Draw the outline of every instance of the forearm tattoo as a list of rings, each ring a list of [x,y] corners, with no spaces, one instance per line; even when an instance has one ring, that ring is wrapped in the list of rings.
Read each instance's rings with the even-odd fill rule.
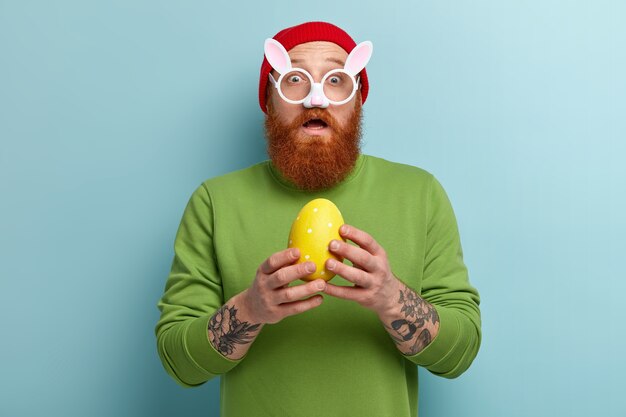
[[[384,324],[396,345],[404,344],[407,342],[411,343],[409,351],[403,353],[407,355],[415,355],[425,348],[430,343],[432,339],[430,331],[425,327],[427,322],[431,322],[434,327],[439,321],[439,317],[434,307],[409,288],[400,291],[398,303],[405,318],[396,320],[391,323],[391,328]]]
[[[234,306],[223,305],[209,320],[208,329],[211,344],[224,356],[229,356],[233,354],[235,350],[235,345],[239,344],[241,345],[246,344],[253,340],[256,336],[249,334],[259,329],[260,324],[251,324],[247,322],[242,322],[236,318],[237,310]]]

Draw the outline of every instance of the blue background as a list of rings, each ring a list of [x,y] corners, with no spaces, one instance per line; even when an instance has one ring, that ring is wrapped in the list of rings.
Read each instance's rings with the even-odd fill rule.
[[[219,378],[193,390],[180,388],[163,370],[155,348],[156,302],[161,295],[173,255],[173,239],[190,193],[205,179],[267,159],[257,89],[263,41],[282,28],[309,20],[329,20],[345,28],[357,41],[372,40],[375,49],[368,70],[372,90],[364,107],[365,129],[363,152],[430,170],[443,184],[456,211],[470,279],[482,294],[483,346],[471,369],[456,380],[439,379],[420,369],[420,416],[624,416],[626,285],[624,273],[626,190],[626,6],[624,1],[481,1],[393,2],[344,1],[290,2],[54,1],[0,1],[0,253],[1,259],[0,416],[116,416],[219,415]]]

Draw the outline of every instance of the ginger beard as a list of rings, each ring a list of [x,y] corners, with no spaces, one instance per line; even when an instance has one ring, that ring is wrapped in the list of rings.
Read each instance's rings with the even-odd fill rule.
[[[272,108],[268,105],[268,113],[265,120],[265,132],[268,145],[267,149],[270,159],[283,176],[301,189],[310,191],[328,188],[342,181],[352,170],[360,153],[360,147],[362,127],[361,96],[357,93],[354,111],[344,127],[340,126],[336,119],[325,109],[317,108],[306,109],[289,124],[282,123]],[[320,119],[330,128],[331,132],[330,138],[308,134],[302,131],[301,126],[313,119]]]

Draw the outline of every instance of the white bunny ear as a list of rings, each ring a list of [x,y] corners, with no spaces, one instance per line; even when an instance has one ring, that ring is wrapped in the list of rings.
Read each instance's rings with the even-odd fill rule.
[[[283,74],[292,68],[290,58],[285,48],[279,42],[271,38],[265,39],[264,50],[265,56],[270,64],[279,74]]]
[[[343,69],[352,75],[357,75],[366,65],[370,59],[373,51],[373,45],[371,41],[365,41],[358,44],[350,53],[347,58]]]

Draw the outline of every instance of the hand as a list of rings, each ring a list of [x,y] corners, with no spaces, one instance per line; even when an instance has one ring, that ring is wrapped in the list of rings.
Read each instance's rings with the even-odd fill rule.
[[[243,294],[246,313],[256,321],[263,323],[276,323],[289,316],[301,313],[316,307],[322,303],[323,298],[320,294],[300,301],[303,297],[307,297],[324,290],[326,282],[320,279],[309,282],[305,284],[289,287],[289,283],[302,278],[314,272],[316,268],[315,262],[307,262],[293,265],[300,258],[300,251],[296,248],[290,248],[273,254],[261,264],[257,271],[255,279],[250,287]]]
[[[332,259],[327,260],[326,266],[329,270],[355,284],[354,286],[339,286],[327,283],[325,293],[339,298],[355,301],[361,305],[377,313],[379,317],[392,308],[392,302],[397,299],[401,282],[393,274],[390,268],[386,252],[376,241],[373,237],[351,225],[343,225],[340,229],[340,235],[356,243],[359,247],[354,246],[342,241],[334,240],[329,243],[329,250],[333,253],[351,261],[354,266],[350,266]],[[334,244],[338,244],[335,249]]]

